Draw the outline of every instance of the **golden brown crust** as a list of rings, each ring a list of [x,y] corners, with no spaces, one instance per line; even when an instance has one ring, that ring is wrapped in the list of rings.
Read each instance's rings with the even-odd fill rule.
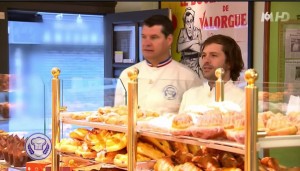
[[[71,118],[77,120],[85,120],[87,116],[91,115],[91,112],[80,112],[78,113],[73,113],[71,114]]]
[[[114,163],[114,159],[117,154],[126,154],[126,148],[123,149],[118,151],[109,152],[103,151],[101,151],[97,153],[97,157],[95,159],[96,162],[105,163],[113,164]]]
[[[272,136],[287,135],[294,135],[296,134],[298,130],[296,126],[288,126],[290,127],[281,128],[274,130],[267,130],[267,134],[268,136]]]
[[[276,171],[280,170],[280,167],[278,162],[275,158],[271,157],[266,157],[262,158],[260,162],[262,162],[260,163],[268,168],[274,169]]]
[[[162,158],[158,160],[157,161],[154,166],[154,171],[173,171],[174,167],[174,165],[171,159],[167,157],[163,157],[165,158]]]
[[[203,156],[196,156],[192,159],[192,163],[193,162],[199,167],[206,170],[217,170],[215,169],[220,168],[220,165],[216,158],[210,155],[205,155]]]
[[[96,158],[97,154],[96,151],[90,149],[83,146],[81,146],[77,148],[75,152],[75,154],[81,157],[88,159],[92,159]]]
[[[126,168],[128,165],[128,155],[127,153],[125,154],[118,154],[114,157],[113,161],[113,165],[114,164],[119,167]],[[147,157],[140,154],[137,154],[137,162],[143,162],[150,161],[151,159]]]
[[[185,152],[188,153],[189,151],[187,145],[187,144],[179,142],[174,141],[170,141],[170,144],[174,152],[175,151],[180,150],[181,152]]]
[[[232,154],[227,152],[225,152],[220,155],[220,159],[219,160],[222,166],[223,167],[230,168],[234,168],[238,167],[239,163],[238,162]]]
[[[179,164],[183,164],[187,162],[191,162],[193,157],[194,157],[191,153],[183,152],[179,150],[175,152],[174,155],[173,157],[172,155],[172,160],[173,158],[175,162]]]
[[[201,169],[191,162],[187,162],[185,163],[184,163],[181,169],[183,170],[181,171],[202,171],[202,169]]]
[[[60,141],[61,142],[57,144],[55,148],[56,149],[61,152],[68,153],[75,153],[75,152],[79,146],[80,147],[82,144],[82,142],[76,140],[70,139],[63,139]]]
[[[194,155],[198,153],[200,149],[202,151],[199,145],[197,145],[187,144],[188,149],[190,153]]]
[[[74,139],[77,139],[83,141],[85,137],[90,131],[88,129],[82,128],[78,128],[76,129],[71,132],[70,132],[69,136]]]
[[[155,148],[150,144],[142,142],[138,142],[137,145],[137,153],[141,154],[142,155],[150,158],[153,159],[157,160],[165,156],[165,154],[159,150]]]
[[[170,156],[174,154],[174,153],[171,149],[171,147],[168,141],[164,140],[151,137],[145,136],[141,136],[140,139],[153,145],[159,149],[167,155],[165,156]]]
[[[108,152],[117,151],[122,149],[126,147],[127,145],[127,135],[124,133],[115,133],[112,135],[108,138],[107,137],[105,144],[106,142],[106,151]]]

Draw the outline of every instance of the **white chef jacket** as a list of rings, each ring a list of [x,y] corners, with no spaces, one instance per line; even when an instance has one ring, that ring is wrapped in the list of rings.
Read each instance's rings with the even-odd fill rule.
[[[149,63],[145,60],[130,67],[126,69],[121,73],[120,78],[125,88],[127,89],[128,83],[128,79],[127,72],[135,66],[139,71],[138,78],[138,104],[140,109],[144,110],[148,110],[155,111],[161,113],[167,112],[172,113],[177,113],[181,102],[183,93],[187,90],[193,87],[202,85],[202,80],[198,76],[198,75],[186,66],[170,58],[169,61],[166,65],[163,64],[159,67],[153,67],[149,66]],[[115,102],[115,106],[125,104],[126,95],[121,93],[119,88],[117,88]],[[120,94],[122,95],[120,98]]]
[[[197,105],[207,105],[212,103],[215,102],[215,88],[214,86],[212,90],[210,90],[210,86],[208,85],[208,81],[201,86],[192,88],[184,93],[182,101],[180,108],[179,113],[182,113]],[[224,101],[230,101],[240,106],[242,111],[244,111],[245,99],[245,92],[240,88],[235,85],[231,79],[224,84]]]

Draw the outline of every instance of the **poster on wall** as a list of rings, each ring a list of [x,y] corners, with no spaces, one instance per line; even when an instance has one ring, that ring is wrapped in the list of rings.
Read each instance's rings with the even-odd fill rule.
[[[300,59],[300,29],[286,29],[285,38],[285,58]]]
[[[172,46],[172,55],[174,59],[186,65],[195,71],[201,78],[201,69],[199,63],[199,57],[201,46],[205,39],[213,35],[220,34],[229,36],[236,40],[241,49],[246,70],[248,67],[248,2],[219,2],[185,1],[183,2],[161,2],[161,8],[170,8],[172,12],[172,21],[175,28],[174,35],[174,42]]]

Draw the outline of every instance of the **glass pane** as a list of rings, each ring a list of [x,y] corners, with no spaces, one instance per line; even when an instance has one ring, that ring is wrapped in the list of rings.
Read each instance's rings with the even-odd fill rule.
[[[89,79],[84,78],[80,79],[67,79],[61,80],[61,91],[62,105],[67,107],[67,111],[62,113],[62,116],[69,116],[70,113],[73,120],[72,114],[80,114],[85,113],[89,116],[94,117],[101,116],[97,114],[100,108],[104,109],[106,107],[110,108],[115,106],[115,100],[119,98],[124,99],[126,96],[126,92],[122,83],[119,79],[108,78],[102,79],[104,78],[91,78]],[[74,128],[83,127],[71,124],[63,124],[63,137],[68,137],[70,131],[74,131]],[[123,103],[117,105],[121,106],[125,106],[125,100]],[[80,118],[83,120],[88,120],[88,116],[87,118]],[[118,111],[111,110],[110,112],[113,113]]]
[[[31,22],[9,21],[8,25],[9,29],[9,73],[15,75],[16,79],[16,89],[22,89],[23,92],[14,92],[15,100],[19,101],[22,105],[27,107],[27,110],[13,111],[10,114],[12,118],[16,118],[14,125],[14,130],[24,130],[24,124],[33,126],[32,122],[42,125],[33,128],[40,128],[40,132],[44,132],[45,127],[51,129],[51,117],[52,113],[51,102],[51,68],[56,67],[61,69],[60,79],[77,79],[95,77],[104,78],[104,64],[103,15],[71,14],[53,13],[37,12],[43,18],[37,22]],[[31,123],[29,118],[35,118]],[[22,120],[21,117],[26,117],[26,120]],[[76,97],[80,99],[85,99],[82,97]],[[65,86],[72,86],[66,83]],[[76,98],[71,96],[68,98]]]
[[[116,56],[116,51],[118,52],[122,52],[122,59],[124,60],[120,60],[124,63],[132,63],[136,62],[135,57],[136,56],[135,51],[136,40],[135,35],[135,27],[134,25],[132,26],[117,25],[115,26],[114,27],[114,46],[115,58]]]

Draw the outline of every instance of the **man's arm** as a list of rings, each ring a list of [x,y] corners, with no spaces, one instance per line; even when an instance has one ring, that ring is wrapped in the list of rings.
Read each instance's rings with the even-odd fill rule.
[[[180,32],[177,43],[177,52],[180,52],[184,50],[189,49],[193,50],[197,52],[200,52],[200,43],[199,39],[195,37],[195,39],[189,41],[185,40],[187,39],[185,35],[186,30],[185,29],[181,29]],[[197,34],[199,34],[198,32]]]
[[[116,86],[115,91],[114,106],[126,105],[126,101],[127,95],[126,96],[127,89],[126,91],[127,84],[128,84],[126,79],[124,79],[122,75],[124,75],[124,71],[123,71],[120,76],[118,80],[117,79],[117,83]]]

